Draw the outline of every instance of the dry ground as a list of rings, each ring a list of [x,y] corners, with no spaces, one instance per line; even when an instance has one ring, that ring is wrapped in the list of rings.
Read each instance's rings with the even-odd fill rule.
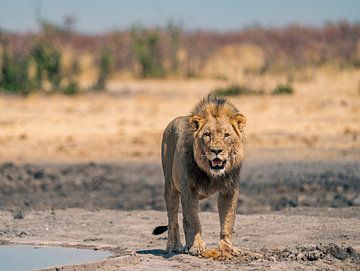
[[[0,96],[0,209],[0,239],[9,242],[90,246],[99,248],[110,247],[117,253],[136,251],[134,264],[112,269],[121,270],[166,270],[173,269],[226,270],[230,269],[253,270],[359,270],[358,254],[360,238],[359,208],[360,202],[359,171],[360,151],[360,72],[324,70],[310,73],[308,77],[294,82],[296,94],[289,96],[258,96],[236,97],[230,99],[248,119],[246,130],[246,158],[242,180],[242,195],[239,201],[239,214],[236,223],[235,244],[261,254],[263,258],[246,263],[237,258],[226,262],[218,262],[182,255],[164,258],[161,250],[166,242],[165,237],[154,237],[149,234],[153,227],[166,221],[165,212],[143,211],[150,209],[163,210],[160,146],[161,134],[166,124],[176,116],[187,114],[198,100],[206,95],[213,87],[228,84],[223,81],[205,80],[179,81],[132,81],[112,82],[107,93],[79,95],[74,97],[37,95],[28,97]],[[206,212],[202,216],[207,244],[216,246],[218,231],[218,214]],[[253,78],[254,85],[273,84],[274,78]],[[202,210],[216,211],[215,198],[203,203]],[[309,260],[316,254],[317,260]]]
[[[161,135],[164,128],[173,118],[189,113],[193,106],[213,88],[227,83],[222,81],[195,80],[191,81],[145,81],[113,82],[109,87],[111,93],[75,96],[75,97],[33,95],[26,98],[0,96],[0,142],[1,146],[0,161],[40,163],[64,163],[96,161],[115,162],[131,159],[139,159],[159,161]],[[355,160],[359,158],[360,134],[360,71],[323,71],[304,81],[294,82],[296,94],[288,96],[255,96],[237,97],[230,99],[248,119],[246,130],[248,143],[247,160],[269,158],[277,160],[281,159],[302,160],[308,159],[347,160]],[[262,81],[264,85],[268,79],[254,79],[254,81]]]
[[[153,237],[151,233],[153,228],[166,220],[165,212],[147,211],[100,211],[92,212],[81,209],[73,209],[50,211],[33,211],[20,220],[14,220],[11,214],[5,211],[0,212],[0,239],[17,243],[51,245],[108,249],[114,251],[115,255],[132,255],[131,261],[118,267],[111,267],[107,266],[105,270],[235,270],[359,270],[360,262],[360,255],[353,250],[360,249],[360,207],[340,209],[311,209],[310,216],[307,209],[299,209],[299,213],[295,211],[262,215],[238,215],[236,223],[234,241],[236,245],[261,255],[260,259],[247,262],[246,259],[236,258],[226,261],[217,261],[184,255],[177,255],[167,258],[162,249],[166,244],[165,235]],[[205,212],[200,215],[203,225],[204,237],[209,247],[217,247],[219,227],[217,214]]]

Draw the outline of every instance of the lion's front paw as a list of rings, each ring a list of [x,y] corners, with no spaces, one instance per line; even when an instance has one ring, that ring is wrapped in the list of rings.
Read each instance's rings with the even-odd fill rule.
[[[193,256],[197,256],[201,255],[201,253],[205,251],[206,247],[206,245],[204,241],[202,240],[198,240],[200,241],[194,242],[194,243],[190,248],[187,246],[185,246],[184,252],[189,254]]]
[[[183,251],[183,247],[181,243],[168,243],[166,248],[166,252],[167,254],[178,253],[182,253]]]
[[[232,243],[226,240],[220,240],[219,245],[219,250],[223,253],[227,253],[233,255],[231,256],[236,256],[240,255],[240,250],[231,244]]]

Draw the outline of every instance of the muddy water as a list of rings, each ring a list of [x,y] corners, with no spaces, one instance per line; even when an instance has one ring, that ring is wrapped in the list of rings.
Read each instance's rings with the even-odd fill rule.
[[[4,246],[0,246],[0,270],[23,271],[33,270],[62,265],[76,264],[103,259],[112,256],[110,252],[85,249],[64,248],[56,247],[37,247],[21,245],[6,245]]]

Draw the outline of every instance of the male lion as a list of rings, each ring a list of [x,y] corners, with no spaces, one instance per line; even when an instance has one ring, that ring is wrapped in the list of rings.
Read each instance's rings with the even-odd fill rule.
[[[162,163],[165,180],[165,196],[168,218],[168,226],[160,226],[154,229],[153,234],[160,234],[168,229],[168,240],[166,248],[167,253],[184,252],[193,255],[200,255],[205,249],[205,243],[201,236],[202,231],[198,214],[199,200],[206,198],[219,190],[218,208],[221,227],[219,249],[225,251],[237,254],[238,250],[232,246],[232,235],[239,189],[238,184],[243,157],[243,129],[247,119],[229,102],[225,99],[209,95],[207,99],[203,99],[194,109],[190,116],[179,117],[173,120],[164,131],[162,143]],[[179,197],[181,201],[183,214],[183,225],[185,234],[186,244],[184,249],[180,240],[178,219]]]

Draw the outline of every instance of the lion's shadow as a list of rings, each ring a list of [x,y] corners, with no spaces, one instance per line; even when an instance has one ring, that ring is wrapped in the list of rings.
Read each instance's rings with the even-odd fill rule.
[[[170,258],[176,255],[179,255],[179,253],[167,253],[165,250],[161,249],[151,249],[147,250],[140,250],[136,251],[136,253],[141,254],[150,254],[156,256],[160,256],[164,258]]]

